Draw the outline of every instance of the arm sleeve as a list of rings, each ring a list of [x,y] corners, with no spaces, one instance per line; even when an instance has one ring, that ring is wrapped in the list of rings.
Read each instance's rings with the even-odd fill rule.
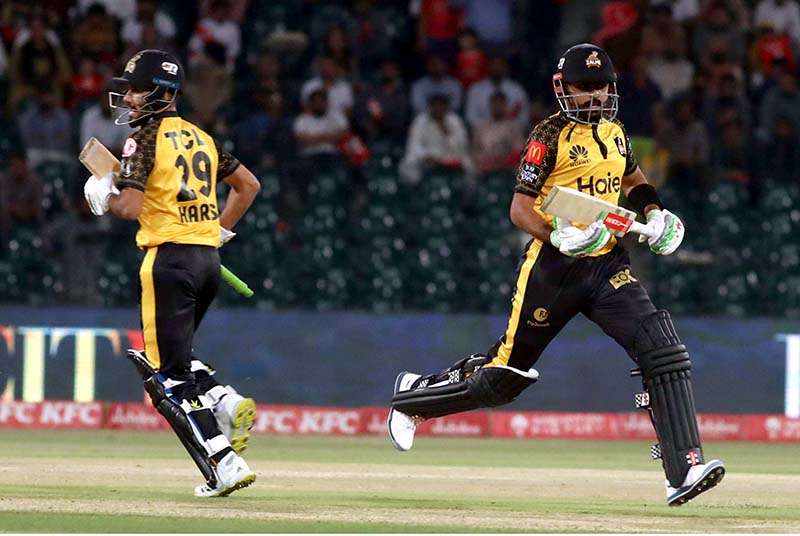
[[[125,143],[123,151],[123,157],[120,163],[120,176],[116,186],[120,189],[129,187],[144,191],[150,174],[154,165],[156,149],[156,137],[160,121],[151,121],[141,129],[133,134]]]
[[[623,124],[617,119],[615,119],[614,123],[619,126],[623,134],[623,140],[626,156],[626,164],[624,174],[626,176],[631,174],[636,171],[638,164],[633,151],[632,145]]]
[[[240,164],[240,161],[220,145],[216,139],[214,140],[218,155],[217,177],[217,181],[221,181],[233,173]]]
[[[535,126],[523,148],[518,169],[514,191],[533,197],[537,197],[546,181],[556,164],[560,126],[548,119]]]

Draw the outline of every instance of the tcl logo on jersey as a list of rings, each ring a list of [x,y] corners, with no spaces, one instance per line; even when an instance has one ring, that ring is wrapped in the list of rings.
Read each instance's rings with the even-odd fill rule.
[[[543,144],[539,142],[535,141],[531,141],[528,146],[526,152],[524,160],[526,162],[534,164],[538,166],[542,164],[547,147]]]
[[[587,193],[590,195],[604,195],[610,193],[617,193],[620,191],[621,183],[621,177],[611,177],[609,172],[608,177],[602,177],[596,178],[592,175],[587,178],[581,177],[577,177],[577,189],[582,192]]]

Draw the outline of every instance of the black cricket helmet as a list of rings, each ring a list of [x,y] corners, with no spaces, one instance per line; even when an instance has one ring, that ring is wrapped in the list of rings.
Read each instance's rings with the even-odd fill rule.
[[[561,110],[570,119],[581,124],[598,124],[604,121],[612,121],[616,118],[618,111],[617,77],[610,57],[602,48],[588,43],[583,43],[570,47],[559,59],[556,72],[552,77],[553,88]],[[571,85],[579,90],[574,93],[567,92],[566,85]],[[586,97],[590,100],[582,106],[577,103]],[[603,92],[597,91],[606,88]]]
[[[112,88],[109,92],[109,101],[111,108],[125,110],[125,112],[115,119],[115,124],[120,125],[129,124],[134,127],[143,125],[153,115],[164,111],[173,103],[183,87],[185,77],[183,68],[179,61],[172,55],[162,50],[148,49],[136,53],[127,62],[121,76],[112,78]],[[145,103],[141,108],[132,109],[124,101],[125,95],[129,89],[150,91],[144,98]],[[130,118],[132,110],[141,113],[136,119]],[[166,95],[168,90],[171,94],[167,99]]]

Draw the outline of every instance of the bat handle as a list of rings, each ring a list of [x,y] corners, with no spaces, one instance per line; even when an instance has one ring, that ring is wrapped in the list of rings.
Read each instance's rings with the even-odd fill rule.
[[[629,232],[632,232],[649,237],[653,237],[646,225],[636,221],[634,221],[630,227]]]
[[[221,275],[223,280],[239,293],[248,298],[252,297],[254,293],[245,282],[240,279],[222,264],[221,266]]]

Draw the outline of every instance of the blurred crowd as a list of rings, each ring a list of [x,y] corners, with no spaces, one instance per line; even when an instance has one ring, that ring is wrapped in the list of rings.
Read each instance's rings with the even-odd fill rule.
[[[341,168],[347,181],[342,225],[350,225],[373,204],[370,187],[376,162],[390,162],[398,185],[413,192],[433,174],[444,172],[464,203],[455,209],[471,215],[486,176],[505,176],[510,195],[520,149],[533,125],[556,110],[549,80],[559,53],[576,42],[591,41],[609,51],[619,75],[620,113],[643,169],[687,214],[688,222],[707,223],[709,196],[721,184],[734,186],[737,208],[756,211],[765,194],[777,184],[795,193],[800,131],[800,91],[797,80],[800,45],[800,7],[797,0],[538,0],[269,0],[82,0],[6,1],[0,7],[0,256],[0,279],[14,276],[14,250],[23,246],[15,232],[24,228],[58,269],[48,275],[55,297],[44,302],[101,304],[103,291],[86,259],[103,257],[113,240],[130,237],[131,228],[107,218],[93,219],[81,197],[85,173],[77,165],[77,151],[93,135],[118,155],[130,129],[114,125],[106,94],[108,81],[134,52],[146,48],[162,48],[179,56],[189,74],[178,108],[184,117],[212,133],[263,179],[276,180],[275,213],[267,232],[284,233],[301,225],[316,198],[310,196],[320,169]],[[23,302],[27,296],[11,292],[15,284],[0,282],[0,297]],[[288,305],[315,306],[300,299]],[[688,246],[702,253],[703,243]]]

